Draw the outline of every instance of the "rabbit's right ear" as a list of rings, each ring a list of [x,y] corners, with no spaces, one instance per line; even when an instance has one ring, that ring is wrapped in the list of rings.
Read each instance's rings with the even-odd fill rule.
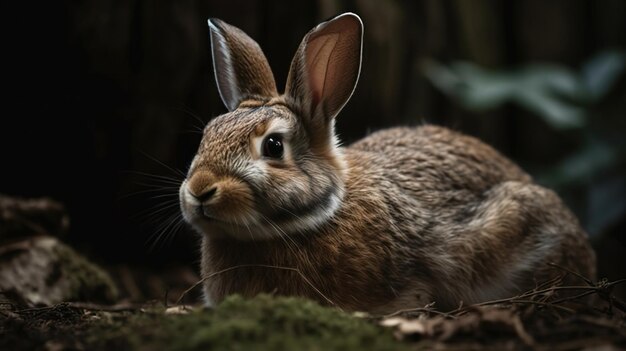
[[[293,59],[287,81],[285,94],[301,109],[301,113],[318,127],[330,123],[351,97],[359,77],[361,65],[363,25],[360,18],[354,13],[345,13],[320,24],[309,32],[304,38]]]
[[[210,30],[210,38],[215,77],[220,96],[229,111],[235,110],[243,100],[268,100],[278,95],[273,74],[265,56],[257,43],[241,30],[218,19],[209,19],[208,23]]]

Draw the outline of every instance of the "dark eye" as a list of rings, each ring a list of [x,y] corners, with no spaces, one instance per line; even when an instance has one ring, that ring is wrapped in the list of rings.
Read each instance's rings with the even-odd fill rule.
[[[278,159],[282,158],[284,151],[283,146],[282,136],[277,134],[272,134],[267,136],[263,142],[262,149],[263,156]]]

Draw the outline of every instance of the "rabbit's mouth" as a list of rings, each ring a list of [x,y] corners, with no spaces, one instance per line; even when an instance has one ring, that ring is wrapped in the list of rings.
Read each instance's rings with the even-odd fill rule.
[[[241,241],[262,241],[277,238],[280,234],[279,229],[272,227],[267,228],[259,224],[259,220],[253,219],[253,215],[243,217],[226,219],[215,216],[204,214],[201,209],[196,215],[189,216],[188,222],[202,235],[212,238],[229,238]]]
[[[183,218],[201,234],[213,237],[222,237],[226,236],[238,238],[245,240],[266,238],[266,235],[256,234],[259,216],[253,208],[249,188],[240,182],[229,180],[220,181],[215,190],[210,189],[201,196],[194,195],[189,188],[189,181],[185,180],[181,185],[179,193],[180,206]]]
[[[232,237],[244,240],[267,238],[267,235],[253,234],[257,231],[262,215],[256,211],[253,191],[248,183],[231,175],[217,175],[205,167],[194,171],[180,186],[179,195],[180,208],[184,219],[201,234],[211,237]]]

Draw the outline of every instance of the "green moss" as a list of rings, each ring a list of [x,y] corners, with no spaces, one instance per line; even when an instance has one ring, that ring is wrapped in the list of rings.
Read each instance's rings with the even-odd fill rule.
[[[85,258],[69,247],[61,243],[52,248],[58,259],[56,265],[60,271],[61,276],[68,281],[69,289],[68,296],[63,298],[68,301],[95,301],[112,303],[117,299],[118,293],[116,286],[110,276],[102,269]]]
[[[404,350],[406,346],[394,340],[389,330],[384,329],[366,320],[354,317],[338,310],[321,306],[314,302],[301,298],[261,296],[249,300],[236,296],[230,297],[214,310],[199,310],[186,315],[165,315],[161,312],[151,312],[133,316],[124,321],[109,321],[91,331],[90,342],[94,348],[100,349],[179,350],[367,350]]]

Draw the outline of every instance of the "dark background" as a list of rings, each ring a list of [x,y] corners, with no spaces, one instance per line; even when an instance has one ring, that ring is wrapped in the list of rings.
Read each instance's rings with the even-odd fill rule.
[[[116,264],[127,263],[157,269],[172,262],[196,262],[195,236],[182,225],[167,227],[176,215],[176,191],[166,178],[182,179],[174,169],[185,172],[199,142],[202,124],[225,111],[215,86],[209,52],[207,17],[217,17],[243,29],[262,46],[274,71],[278,87],[282,90],[293,53],[308,30],[324,19],[344,11],[353,11],[361,16],[365,25],[363,68],[355,94],[338,119],[338,131],[343,141],[353,141],[376,129],[401,124],[437,123],[479,137],[522,165],[543,184],[558,190],[589,231],[598,251],[602,274],[614,279],[624,275],[626,200],[624,141],[625,134],[626,86],[623,72],[596,100],[561,95],[561,91],[546,91],[547,96],[584,111],[584,123],[573,127],[556,126],[538,112],[511,99],[481,109],[438,86],[424,62],[434,62],[447,69],[464,60],[491,72],[512,72],[541,63],[576,73],[595,55],[607,50],[623,54],[626,44],[626,2],[619,0],[429,1],[209,1],[193,0],[159,1],[130,0],[126,1],[54,1],[40,3],[4,2],[2,6],[2,95],[3,107],[0,141],[0,193],[23,197],[48,196],[65,204],[73,222],[65,241],[101,262]],[[458,94],[473,87],[466,82],[454,86]]]

